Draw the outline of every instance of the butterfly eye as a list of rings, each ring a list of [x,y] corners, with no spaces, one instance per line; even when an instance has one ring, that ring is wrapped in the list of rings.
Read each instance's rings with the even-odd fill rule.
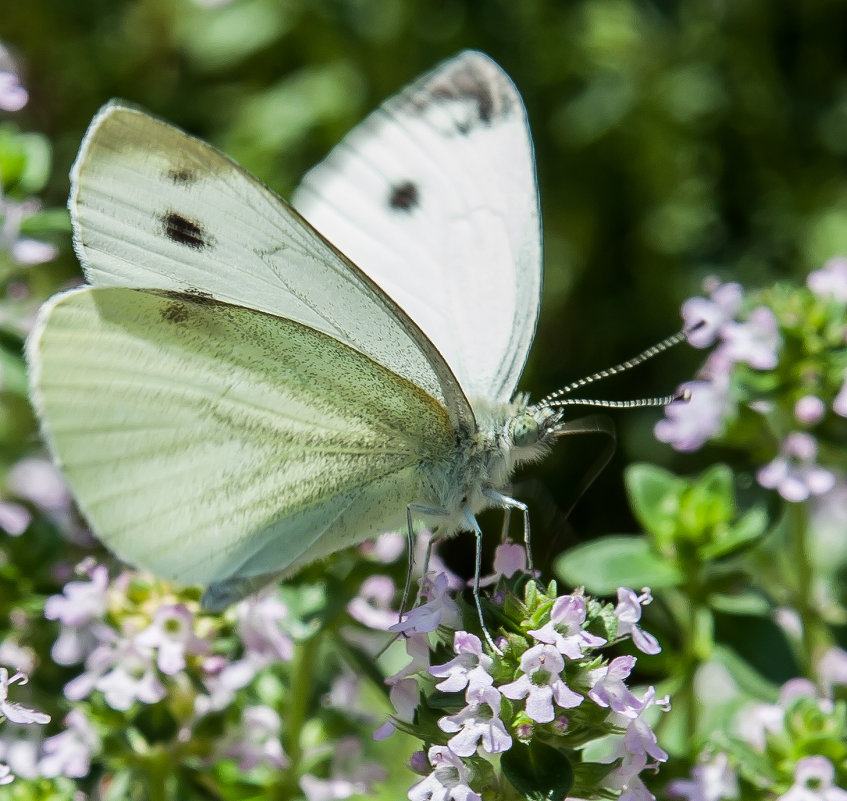
[[[539,433],[539,426],[538,422],[534,416],[530,414],[522,414],[512,419],[510,426],[510,435],[515,446],[522,447],[533,445],[538,441]]]

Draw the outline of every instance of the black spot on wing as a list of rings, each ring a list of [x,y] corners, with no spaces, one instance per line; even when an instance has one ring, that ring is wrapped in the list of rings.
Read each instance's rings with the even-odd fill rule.
[[[166,174],[168,179],[173,183],[179,185],[189,185],[193,183],[197,180],[197,175],[195,171],[186,167],[176,167],[168,170]]]
[[[213,245],[213,239],[200,224],[174,211],[168,211],[162,215],[161,220],[164,233],[172,241],[195,250],[203,250]]]
[[[394,185],[391,189],[388,202],[391,209],[408,213],[417,206],[419,205],[419,191],[417,185],[411,181],[407,180]]]
[[[508,119],[514,111],[514,103],[520,102],[514,87],[505,75],[488,64],[466,59],[457,61],[451,68],[437,75],[426,84],[408,94],[405,99],[419,114],[428,115],[433,106],[447,111],[452,132],[466,135],[476,128],[493,126],[501,119]],[[448,132],[436,117],[431,117],[431,123]]]
[[[190,295],[192,299],[200,303],[214,301],[214,296],[209,292],[193,287],[187,287],[184,291],[185,294]]]
[[[432,95],[433,99],[440,102],[445,102],[457,100],[468,102],[474,107],[477,121],[487,126],[491,123],[494,115],[495,103],[489,85],[462,80],[457,82],[452,86],[435,86]],[[460,124],[460,129],[469,126],[470,121]]]

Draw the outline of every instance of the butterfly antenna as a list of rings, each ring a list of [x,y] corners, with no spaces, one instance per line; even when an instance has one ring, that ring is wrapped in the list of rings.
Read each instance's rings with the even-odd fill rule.
[[[537,407],[559,407],[577,405],[613,409],[625,409],[664,406],[675,400],[687,400],[688,392],[658,397],[619,401],[597,400],[586,400],[562,397],[565,395],[606,378],[618,375],[640,365],[686,340],[692,329],[685,329],[653,345],[632,358],[609,368],[594,373],[571,383],[549,394],[538,403]]]

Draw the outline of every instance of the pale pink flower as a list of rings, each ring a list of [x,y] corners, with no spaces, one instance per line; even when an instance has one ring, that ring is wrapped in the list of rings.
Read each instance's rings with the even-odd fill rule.
[[[44,608],[45,617],[50,620],[58,620],[61,624],[59,636],[51,650],[52,657],[59,665],[71,665],[82,661],[93,649],[99,641],[97,634],[98,626],[107,612],[109,582],[108,569],[103,565],[97,565],[89,570],[89,581],[71,581],[65,584],[61,595],[53,595],[46,600]]]
[[[653,600],[648,588],[644,588],[640,597],[631,588],[618,588],[618,603],[613,613],[618,621],[617,635],[620,637],[630,635],[635,646],[643,653],[650,655],[658,654],[661,650],[658,640],[652,635],[646,632],[637,625],[642,615],[642,607],[647,605]]]
[[[724,325],[733,319],[741,309],[743,294],[740,284],[733,282],[721,284],[712,279],[704,286],[710,293],[710,298],[695,297],[688,300],[683,304],[682,313],[689,343],[693,346],[699,348],[709,347],[715,341]]]
[[[779,329],[775,314],[767,307],[761,306],[752,310],[745,322],[731,322],[724,325],[721,332],[722,338],[721,351],[731,362],[745,362],[755,369],[764,370],[773,369],[778,364],[778,351],[780,343]]]
[[[826,405],[820,397],[813,395],[805,395],[797,400],[794,407],[794,415],[796,420],[803,425],[813,425],[823,419],[826,412]]]
[[[697,450],[707,441],[719,431],[729,404],[729,381],[727,376],[720,375],[710,379],[696,380],[683,383],[678,389],[679,400],[674,400],[664,408],[665,418],[657,422],[654,427],[654,434],[658,440],[669,444],[675,449],[683,452]]]
[[[502,577],[509,579],[517,572],[527,572],[527,556],[525,546],[516,543],[504,542],[496,547],[493,562],[493,574],[479,579],[479,587],[485,587],[493,585]],[[473,580],[468,580],[468,586],[473,586]]]
[[[238,632],[249,657],[254,658],[259,664],[267,665],[277,661],[288,661],[292,658],[294,646],[291,638],[284,630],[284,624],[289,616],[288,609],[273,588],[265,592],[251,597],[239,603],[236,609],[238,620]]]
[[[841,686],[847,686],[847,651],[832,645],[824,654],[817,663],[816,670],[820,682],[827,694],[831,694],[834,687]]]
[[[385,631],[398,622],[398,612],[392,605],[396,590],[394,582],[388,575],[377,575],[369,576],[362,584],[357,595],[347,604],[347,611],[354,620],[370,628]]]
[[[776,489],[785,500],[792,502],[802,502],[814,495],[821,495],[831,490],[835,485],[835,476],[831,471],[816,464],[817,450],[817,441],[807,432],[793,432],[786,437],[781,446],[779,456],[757,471],[757,479],[760,485],[769,489]]]
[[[810,273],[807,277],[807,285],[814,294],[824,299],[832,299],[838,302],[847,302],[847,258],[841,257],[835,257],[826,262],[823,267]]]
[[[248,657],[231,662],[221,655],[213,654],[202,660],[201,667],[203,675],[202,682],[206,692],[197,696],[195,700],[194,711],[198,717],[226,708],[234,701],[237,691],[247,686],[255,677],[261,666],[255,659]]]
[[[138,643],[134,637],[121,636],[111,631],[106,642],[107,632],[103,631],[100,637],[105,640],[86,659],[86,671],[68,683],[65,688],[65,696],[70,700],[80,700],[86,697],[95,689],[103,693],[107,704],[115,710],[126,711],[137,701],[148,704],[156,703],[165,697],[166,691],[156,674],[153,649]]]
[[[28,94],[26,89],[21,85],[19,77],[16,73],[8,70],[2,70],[0,73],[0,110],[8,112],[16,112],[22,109],[28,101]]]
[[[358,546],[359,552],[375,561],[385,564],[394,563],[405,551],[409,540],[405,535],[398,532],[389,532],[381,535],[375,539],[364,542]]]
[[[577,660],[581,658],[585,649],[599,647],[606,643],[605,639],[590,633],[583,629],[586,618],[586,599],[580,595],[568,595],[557,598],[551,609],[550,620],[539,629],[527,632],[540,642],[554,645],[559,652],[570,659]]]
[[[405,614],[402,621],[391,626],[389,630],[406,634],[419,633],[426,633],[434,631],[441,625],[456,629],[462,619],[455,601],[448,595],[449,583],[448,576],[443,573],[438,573],[433,577],[431,573],[424,577],[422,595],[428,600],[424,604],[412,609]]]
[[[240,770],[249,771],[261,765],[266,765],[276,769],[284,769],[290,764],[280,741],[281,719],[275,710],[267,706],[258,705],[244,708],[238,728],[227,735],[218,750],[221,757],[238,760]]]
[[[842,385],[833,401],[832,407],[836,414],[843,417],[847,417],[847,375],[845,375]]]
[[[0,527],[9,535],[15,537],[21,536],[27,529],[32,519],[32,514],[26,507],[21,504],[13,502],[4,502],[0,501]]]
[[[493,683],[493,678],[488,672],[493,662],[491,658],[482,652],[481,641],[477,636],[464,631],[457,631],[454,635],[454,652],[458,655],[447,663],[429,668],[429,673],[438,678],[444,678],[435,688],[445,692],[457,692],[467,687],[468,695]]]
[[[413,634],[406,638],[405,642],[408,655],[411,656],[411,661],[386,680],[386,684],[390,685],[389,698],[396,709],[393,716],[374,733],[374,739],[381,740],[386,739],[397,730],[392,720],[411,722],[418,705],[420,692],[417,680],[410,677],[420,671],[428,669],[430,652],[428,636],[424,634]]]
[[[588,695],[598,706],[607,707],[616,712],[630,716],[638,714],[642,708],[641,702],[629,689],[624,681],[630,674],[636,662],[635,658],[631,656],[622,656],[614,659],[607,665],[590,671],[589,676],[591,687]]]
[[[30,266],[41,264],[55,259],[59,252],[57,247],[51,244],[30,238],[24,237],[16,240],[11,247],[11,253],[12,257],[18,264]]]
[[[692,770],[690,779],[678,779],[670,782],[667,787],[668,794],[673,797],[687,799],[687,801],[726,801],[739,798],[739,791],[737,775],[729,764],[728,758],[725,753],[719,753],[710,759],[695,766]]]

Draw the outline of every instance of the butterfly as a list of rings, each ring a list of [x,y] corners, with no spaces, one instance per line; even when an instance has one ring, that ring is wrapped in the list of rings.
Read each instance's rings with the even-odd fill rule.
[[[534,405],[515,391],[537,326],[542,279],[542,239],[533,150],[525,108],[513,82],[490,57],[468,50],[445,62],[384,103],[305,176],[290,205],[217,149],[122,101],[112,101],[96,113],[71,172],[70,208],[75,248],[88,284],[54,296],[41,309],[27,344],[32,399],[44,438],[95,535],[124,560],[167,578],[209,586],[203,603],[217,609],[340,549],[422,521],[445,536],[465,529],[482,537],[475,515],[491,505],[520,510],[529,531],[528,507],[505,492],[516,465],[541,458],[565,430],[556,394]]]

